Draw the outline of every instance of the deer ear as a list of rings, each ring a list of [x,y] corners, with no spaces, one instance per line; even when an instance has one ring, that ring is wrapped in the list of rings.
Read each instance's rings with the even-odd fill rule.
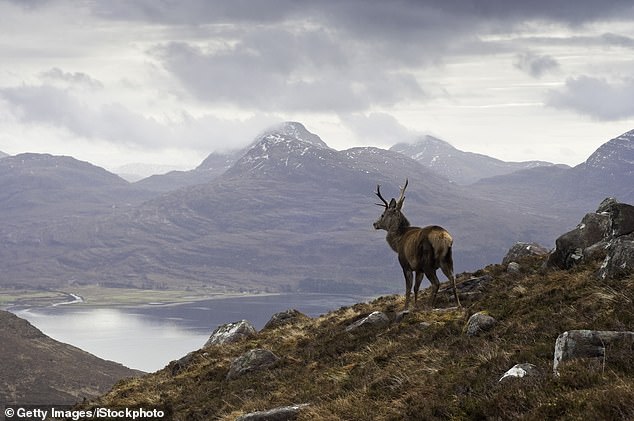
[[[389,204],[389,208],[396,208],[396,206],[397,204],[395,199],[393,198],[392,198]]]

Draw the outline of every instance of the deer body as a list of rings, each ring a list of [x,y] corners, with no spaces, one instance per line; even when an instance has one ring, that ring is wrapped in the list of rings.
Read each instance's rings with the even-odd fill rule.
[[[404,274],[406,285],[406,297],[405,308],[409,307],[412,285],[414,288],[414,301],[417,302],[418,293],[423,277],[427,276],[432,285],[432,292],[431,305],[433,309],[440,282],[435,272],[440,269],[452,283],[456,302],[460,306],[453,271],[452,246],[453,240],[448,231],[437,225],[422,227],[412,227],[401,211],[404,199],[404,193],[408,181],[401,190],[401,194],[398,200],[392,199],[389,204],[380,194],[380,186],[377,186],[377,196],[382,200],[385,210],[379,219],[374,224],[374,229],[382,229],[387,231],[386,239],[391,248],[398,254],[398,259]]]

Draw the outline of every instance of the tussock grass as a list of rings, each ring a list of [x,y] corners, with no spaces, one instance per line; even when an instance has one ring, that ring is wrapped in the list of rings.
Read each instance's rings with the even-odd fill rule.
[[[632,350],[608,350],[603,360],[573,360],[562,364],[559,378],[552,375],[553,347],[558,334],[571,329],[634,330],[634,279],[599,281],[593,276],[597,266],[582,266],[571,271],[541,272],[539,258],[522,262],[522,274],[507,274],[501,266],[492,265],[476,273],[492,275],[493,279],[482,293],[463,298],[465,309],[433,310],[420,306],[400,322],[354,334],[345,332],[345,327],[375,310],[384,311],[392,320],[404,304],[403,296],[390,296],[338,310],[318,318],[262,332],[253,340],[196,351],[188,367],[174,376],[170,367],[142,378],[120,382],[110,393],[89,405],[166,405],[176,420],[232,420],[242,413],[298,403],[311,403],[300,413],[299,420],[381,420],[634,419],[634,367]],[[269,349],[282,358],[272,369],[247,375],[231,381],[225,379],[231,361],[248,350],[258,347]],[[462,332],[468,317],[478,311],[486,311],[499,322],[491,331],[469,338]],[[504,373],[516,363],[535,363],[543,376],[498,382]],[[439,295],[440,306],[453,306],[451,291]],[[428,292],[422,296],[422,304],[429,298]]]

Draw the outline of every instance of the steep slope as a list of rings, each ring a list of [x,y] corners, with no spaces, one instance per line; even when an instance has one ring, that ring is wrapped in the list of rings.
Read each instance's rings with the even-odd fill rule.
[[[27,321],[0,309],[0,395],[0,401],[6,404],[71,404],[80,401],[84,398],[92,398],[105,392],[121,379],[141,375],[139,371],[129,369],[117,363],[106,361],[72,346],[53,340],[34,327]]]
[[[416,160],[436,173],[459,184],[465,185],[473,183],[481,179],[511,173],[515,171],[531,168],[552,166],[552,163],[541,161],[507,162],[484,155],[470,152],[461,151],[445,141],[426,135],[412,144],[406,143],[400,143],[393,146],[389,150],[401,153]]]
[[[482,285],[470,294],[463,293],[464,312],[451,308],[432,310],[420,308],[397,318],[403,304],[403,297],[382,297],[374,301],[344,308],[312,320],[302,318],[284,326],[260,331],[255,338],[199,350],[142,379],[118,384],[115,389],[84,407],[115,406],[162,407],[171,412],[174,419],[207,419],[234,420],[240,415],[289,405],[308,404],[298,414],[297,420],[329,419],[364,420],[509,419],[631,419],[634,415],[634,368],[631,362],[631,348],[607,347],[605,358],[571,360],[559,368],[559,376],[552,376],[553,350],[558,334],[574,329],[623,330],[633,325],[634,313],[631,298],[634,294],[634,278],[597,283],[594,274],[598,266],[591,265],[568,272],[540,273],[541,259],[520,260],[522,273],[509,275],[501,265],[492,265],[478,272]],[[279,358],[274,364],[233,377],[228,376],[229,369],[244,354],[255,349],[268,350]],[[490,330],[469,336],[465,328],[469,316],[482,310],[498,320]],[[348,327],[376,310],[388,315],[389,322],[352,331]],[[500,380],[507,370],[520,363],[532,363],[538,372],[530,377]],[[440,306],[452,305],[451,292],[445,289]]]

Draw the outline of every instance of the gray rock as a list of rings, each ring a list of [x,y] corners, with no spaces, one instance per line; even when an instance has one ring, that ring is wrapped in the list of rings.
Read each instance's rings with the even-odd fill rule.
[[[634,233],[634,206],[623,203],[612,203],[608,208],[608,212],[611,217],[611,234],[613,237],[617,237]]]
[[[528,363],[524,363],[520,364],[517,364],[507,371],[499,380],[499,382],[503,382],[512,379],[516,378],[533,377],[537,377],[541,375],[540,370],[535,365]]]
[[[472,315],[468,320],[466,326],[466,334],[469,336],[475,336],[479,334],[487,331],[491,329],[497,322],[497,320],[484,312],[479,312]]]
[[[271,318],[266,324],[262,330],[273,329],[284,325],[291,324],[295,323],[302,320],[307,320],[309,316],[307,316],[295,309],[289,309],[282,312],[275,313]]]
[[[610,236],[612,223],[610,214],[606,213],[590,213],[585,215],[580,224],[574,229],[557,238],[555,250],[551,253],[547,261],[546,266],[551,268],[568,269],[580,262],[583,258],[583,250],[601,241]]]
[[[287,421],[294,420],[302,409],[306,408],[310,404],[298,404],[300,405],[295,405],[276,408],[265,411],[259,411],[245,414],[236,418],[236,421]]]
[[[575,358],[603,358],[606,354],[606,347],[618,346],[622,346],[631,352],[634,345],[634,332],[628,331],[604,331],[582,330],[573,330],[562,333],[558,338],[555,343],[553,362],[553,372],[558,375],[558,368],[563,361]]]
[[[410,310],[405,310],[398,312],[395,317],[395,322],[398,323],[409,317],[410,313]]]
[[[620,279],[634,272],[634,234],[622,236],[610,242],[606,249],[606,256],[597,274],[600,279]]]
[[[224,324],[218,327],[214,330],[205,344],[204,347],[215,345],[221,345],[235,342],[256,336],[257,332],[251,323],[245,320]]]
[[[247,373],[264,370],[275,364],[280,358],[272,352],[265,349],[257,348],[247,352],[234,360],[231,364],[227,377],[228,380],[239,377]]]
[[[521,268],[520,264],[516,262],[512,261],[513,262],[508,263],[507,268],[507,272],[516,274],[520,272]]]
[[[502,262],[503,265],[507,265],[511,262],[517,261],[525,257],[534,256],[541,256],[549,254],[549,250],[542,246],[536,243],[516,242],[509,250],[503,259]]]
[[[192,363],[194,361],[196,352],[192,351],[183,357],[178,360],[173,361],[169,364],[169,368],[173,376],[177,375],[188,368]]]
[[[365,329],[369,328],[380,327],[385,326],[389,324],[389,319],[385,313],[379,311],[375,311],[367,316],[353,323],[346,327],[346,332],[354,332]]]

